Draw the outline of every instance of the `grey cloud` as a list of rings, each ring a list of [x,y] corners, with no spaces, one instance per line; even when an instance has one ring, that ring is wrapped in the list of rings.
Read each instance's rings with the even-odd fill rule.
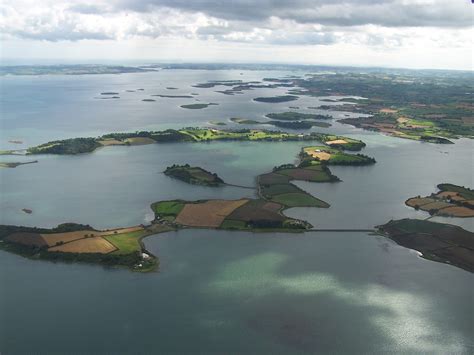
[[[124,9],[142,12],[149,11],[154,7],[167,7],[190,12],[201,12],[211,16],[227,20],[252,21],[262,21],[272,17],[290,20],[300,23],[307,23],[337,26],[356,26],[370,24],[392,27],[410,26],[417,27],[423,26],[446,27],[468,27],[473,25],[473,6],[469,0],[438,0],[431,4],[425,3],[410,3],[400,0],[342,0],[338,1],[324,0],[214,0],[146,0],[142,1],[118,0],[115,4],[116,9]]]

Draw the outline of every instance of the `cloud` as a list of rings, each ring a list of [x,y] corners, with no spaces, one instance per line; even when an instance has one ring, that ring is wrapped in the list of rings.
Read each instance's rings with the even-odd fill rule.
[[[146,0],[142,1],[124,0],[118,0],[114,5],[117,10],[123,9],[141,12],[147,12],[160,7],[167,7],[189,12],[200,12],[209,16],[227,20],[250,21],[263,21],[272,17],[303,23],[319,24],[335,26],[356,26],[372,24],[390,27],[403,27],[407,26],[420,27],[428,26],[441,27],[467,27],[472,26],[473,18],[473,8],[469,0],[331,0],[260,0],[256,2],[252,0]]]
[[[275,45],[323,45],[327,46],[339,43],[345,43],[387,48],[401,46],[414,35],[423,34],[424,38],[431,41],[432,34],[444,34],[433,42],[440,46],[447,46],[457,32],[472,28],[474,6],[467,0],[279,0],[179,0],[64,0],[60,1],[50,0],[4,0],[0,5],[0,28],[1,38],[10,39],[14,38],[53,41],[110,40],[120,41],[141,38],[177,38]]]

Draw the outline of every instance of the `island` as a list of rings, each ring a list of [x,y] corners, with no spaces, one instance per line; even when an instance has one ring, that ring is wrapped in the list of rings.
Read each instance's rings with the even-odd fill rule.
[[[146,250],[140,240],[147,236],[172,230],[169,226],[158,224],[153,224],[146,226],[138,226],[99,231],[88,225],[72,223],[64,223],[52,229],[4,225],[0,225],[0,249],[33,259],[54,261],[91,263],[117,267],[126,267],[132,270],[144,272],[155,270],[158,266],[158,259]]]
[[[232,117],[234,118],[230,118],[231,121],[237,123],[237,124],[250,125],[263,124],[266,122],[262,122],[250,119],[240,118]]]
[[[167,98],[193,98],[193,96],[189,95],[166,95],[157,94],[153,95],[150,95],[154,97]]]
[[[202,103],[197,103],[199,104],[188,104],[179,106],[182,108],[189,109],[203,109],[209,107],[209,106],[218,105],[217,103],[210,103],[206,104]]]
[[[432,193],[430,196],[422,197],[419,196],[408,199],[404,204],[417,210],[422,210],[427,212],[432,216],[463,217],[463,218],[474,217],[474,190],[453,184],[444,183],[437,186],[440,191],[436,193]]]
[[[406,219],[400,220],[393,220],[384,225],[378,227],[379,232],[393,240],[398,244],[405,247],[416,250],[421,253],[423,258],[434,261],[450,264],[470,272],[474,272],[474,233],[467,231],[460,227],[452,225],[432,222],[426,220]]]
[[[226,126],[227,124],[226,122],[214,120],[210,120],[212,121],[209,121],[209,124],[213,125],[222,126]]]
[[[332,147],[336,147],[345,150],[357,151],[365,147],[365,143],[361,141],[345,137],[314,132],[308,134],[281,132],[283,131],[257,130],[244,129],[238,130],[221,130],[210,128],[187,127],[179,130],[170,129],[162,131],[141,131],[126,133],[111,133],[95,138],[90,137],[86,138],[73,138],[48,142],[25,150],[12,150],[0,151],[0,155],[25,155],[48,154],[69,155],[94,152],[93,151],[100,147],[119,145],[124,145],[128,146],[142,144],[168,143],[187,142],[238,141],[319,141]]]
[[[38,163],[38,160],[33,160],[35,161],[21,162],[0,162],[0,168],[15,168],[22,165],[33,164]]]
[[[281,95],[283,96],[263,97],[259,97],[252,99],[257,102],[270,103],[277,103],[293,101],[298,100],[299,97],[294,95]]]
[[[288,129],[309,129],[313,127],[317,127],[326,128],[333,126],[331,124],[326,122],[310,121],[280,121],[272,120],[267,122],[264,124],[269,124],[278,127]]]
[[[271,113],[266,115],[268,118],[276,120],[289,121],[313,120],[326,120],[334,118],[328,115],[312,114],[301,113],[297,112],[283,112],[281,113]]]
[[[271,125],[282,128],[289,129],[309,129],[315,126],[320,127],[326,128],[332,125],[326,122],[310,121],[279,121],[275,120],[265,121],[258,121],[250,119],[238,118],[231,118],[230,120],[238,124],[247,125]]]
[[[164,174],[187,183],[192,184],[217,187],[223,185],[224,181],[216,174],[208,171],[200,167],[192,167],[188,164],[183,165],[173,165],[165,169]]]

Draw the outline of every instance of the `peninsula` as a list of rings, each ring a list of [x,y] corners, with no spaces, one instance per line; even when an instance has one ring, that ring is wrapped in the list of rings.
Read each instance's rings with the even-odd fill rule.
[[[416,210],[420,209],[427,212],[433,216],[464,217],[474,217],[474,190],[456,185],[445,183],[437,186],[440,191],[436,193],[432,193],[430,196],[422,197],[419,196],[410,198],[405,202],[407,206],[415,208]]]
[[[431,221],[412,219],[404,219],[387,222],[389,223],[378,227],[379,231],[400,245],[420,252],[423,258],[452,265],[461,268],[470,272],[474,272],[474,233],[467,231],[460,227],[452,225],[432,222]]]
[[[73,154],[90,153],[100,147],[119,145],[127,146],[160,143],[195,142],[232,141],[317,141],[346,150],[351,150],[355,151],[360,150],[366,146],[364,142],[350,138],[314,132],[307,134],[291,133],[279,131],[263,130],[254,129],[228,130],[221,130],[209,128],[197,128],[189,127],[178,130],[170,129],[162,131],[140,131],[128,133],[112,133],[94,138],[90,137],[86,138],[74,138],[52,141],[34,147],[30,147],[25,151],[12,150],[0,151],[0,155],[13,155],[24,154],[28,155],[45,154],[71,155]]]

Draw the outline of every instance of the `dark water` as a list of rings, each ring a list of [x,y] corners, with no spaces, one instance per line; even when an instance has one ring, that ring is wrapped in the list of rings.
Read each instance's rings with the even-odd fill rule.
[[[473,353],[473,275],[450,266],[420,259],[417,253],[398,246],[386,239],[361,233],[259,234],[205,230],[189,230],[146,238],[146,245],[161,261],[160,273],[144,275],[94,266],[39,262],[0,252],[0,353],[51,353],[55,352],[136,353],[142,352],[209,353],[414,353]],[[0,223],[50,227],[68,221],[87,223],[99,228],[139,224],[152,218],[148,205],[160,199],[181,198],[187,199],[252,197],[255,191],[233,187],[213,188],[190,186],[162,175],[163,169],[174,163],[190,163],[214,171],[230,183],[253,187],[255,176],[279,164],[293,162],[304,143],[233,143],[177,144],[103,148],[91,154],[76,156],[39,156],[39,163],[0,171]],[[1,78],[1,145],[10,148],[9,139],[22,139],[28,145],[63,137],[104,133],[112,131],[201,125],[210,120],[224,120],[232,116],[258,118],[268,112],[285,110],[289,106],[317,106],[318,98],[302,98],[296,102],[267,106],[250,101],[254,96],[278,94],[286,90],[257,90],[230,97],[209,90],[189,87],[199,81],[243,78],[234,72],[172,71],[150,74],[67,77]],[[382,136],[335,123],[328,131],[363,139],[368,146],[363,153],[374,156],[379,163],[370,167],[340,167],[332,169],[344,182],[329,184],[297,183],[303,188],[331,204],[329,210],[310,208],[289,210],[286,214],[307,220],[319,227],[368,228],[395,218],[428,216],[403,206],[409,196],[430,194],[441,181],[473,186],[473,141],[461,140],[450,146],[424,144]],[[199,99],[221,103],[206,110],[180,110],[180,98],[146,103],[127,92],[119,101],[93,99],[99,92],[143,87],[153,93],[179,94],[199,91]],[[243,81],[278,75],[274,72],[244,72]],[[439,218],[474,230],[472,220]],[[27,159],[19,157],[1,157],[1,161]],[[32,208],[32,215],[23,214],[21,208]],[[180,90],[166,90],[165,86],[177,86]]]

